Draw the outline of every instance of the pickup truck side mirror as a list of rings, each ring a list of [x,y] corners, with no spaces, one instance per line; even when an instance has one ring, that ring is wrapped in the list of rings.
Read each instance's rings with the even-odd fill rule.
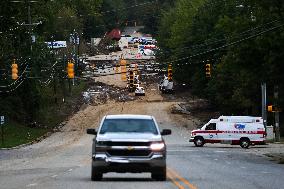
[[[164,135],[162,136],[167,135],[171,135],[172,131],[169,129],[164,129],[163,131],[162,129],[161,135]]]
[[[97,133],[96,129],[87,129],[87,134],[96,135],[97,135]]]

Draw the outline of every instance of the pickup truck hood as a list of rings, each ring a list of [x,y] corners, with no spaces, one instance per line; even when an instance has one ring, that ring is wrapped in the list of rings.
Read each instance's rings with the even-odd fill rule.
[[[156,135],[148,133],[107,133],[105,134],[101,134],[97,136],[97,141],[125,141],[144,142],[157,141],[161,141],[162,139],[161,135]]]

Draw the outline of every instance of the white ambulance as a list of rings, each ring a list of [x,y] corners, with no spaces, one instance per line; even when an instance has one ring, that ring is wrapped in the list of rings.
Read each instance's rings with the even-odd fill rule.
[[[251,145],[260,144],[265,144],[265,140],[266,134],[262,117],[242,116],[221,116],[217,119],[212,119],[207,123],[200,129],[191,131],[191,135],[190,142],[194,142],[195,146],[202,147],[206,143],[223,143],[235,145],[239,145],[243,148],[247,148]]]

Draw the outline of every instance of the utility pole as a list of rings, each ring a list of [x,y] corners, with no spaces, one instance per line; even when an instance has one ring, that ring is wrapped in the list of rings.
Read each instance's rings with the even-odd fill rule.
[[[28,23],[30,27],[29,26],[30,33],[31,31],[31,26],[32,22],[31,17],[31,10],[30,1],[26,1],[28,2]]]
[[[279,109],[277,108],[275,112],[275,140],[276,142],[280,142],[280,132],[279,117]],[[278,86],[277,84],[274,88],[274,95],[275,103],[275,107],[278,107],[278,97],[279,95]]]
[[[32,30],[33,26],[36,26],[43,23],[41,21],[36,23],[32,23],[31,12],[31,3],[36,3],[39,1],[33,0],[21,0],[23,1],[17,0],[13,0],[9,2],[14,3],[25,3],[26,6],[27,4],[28,18],[28,23],[22,22],[24,23],[21,23],[17,22],[17,24],[21,26],[25,26],[28,27],[28,31],[29,31],[30,38],[29,42],[31,43],[32,39]],[[32,43],[31,45],[31,52],[32,50]]]
[[[74,28],[73,33],[70,34],[70,43],[73,45],[72,56],[74,58],[75,62],[75,72],[76,74],[74,75],[78,75],[78,61],[79,51],[79,47],[80,41],[78,31],[77,33],[75,29]],[[74,87],[75,78],[73,78],[73,85]]]
[[[67,68],[66,61],[67,63],[67,59],[66,55],[63,55],[63,59],[62,57],[63,63],[63,68],[60,76],[61,80],[61,86],[63,90],[63,102],[64,104],[66,99],[66,95],[67,91],[66,93],[65,78],[65,69]]]
[[[267,130],[267,113],[266,109],[267,105],[267,96],[266,87],[266,83],[262,83],[261,85],[262,97],[262,116],[265,129],[266,132]]]
[[[31,47],[30,46],[31,50],[32,53],[33,49],[32,44],[33,43],[32,38],[33,37],[32,34],[32,26],[31,11],[31,7],[30,3],[32,2],[28,1],[27,0],[28,6],[28,21],[29,33],[30,37]]]
[[[53,71],[54,71],[53,80],[54,95],[55,97],[55,104],[58,104],[57,97],[57,91],[56,76],[56,70],[55,69],[57,68],[53,68],[52,72]],[[54,38],[55,37],[51,36],[51,40],[52,50],[52,56],[54,59],[54,45],[53,44]]]
[[[55,100],[55,104],[58,104],[57,97],[57,86],[56,75],[54,75],[53,77],[54,91]],[[56,74],[56,70],[55,73]]]

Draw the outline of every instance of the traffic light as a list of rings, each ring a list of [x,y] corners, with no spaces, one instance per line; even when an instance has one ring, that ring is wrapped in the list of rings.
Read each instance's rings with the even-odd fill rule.
[[[68,77],[69,79],[73,79],[75,77],[74,70],[74,63],[71,62],[73,61],[69,61],[68,64],[67,69]]]
[[[134,72],[137,76],[138,74],[138,66],[139,65],[135,64]]]
[[[18,64],[17,66],[16,61],[17,60],[13,59],[12,68],[12,79],[14,80],[18,79]]]
[[[121,59],[120,63],[121,69],[121,77],[122,81],[127,81],[127,76],[126,75],[127,71],[126,64],[127,64],[126,60],[122,59]]]
[[[119,73],[119,66],[120,68],[119,64],[116,64],[115,68],[116,66],[115,71],[115,73]]]
[[[126,66],[127,62],[125,61],[127,60],[121,59],[120,64],[122,66]]]
[[[172,81],[173,74],[172,70],[172,66],[171,63],[168,67],[168,80],[171,81]]]
[[[206,64],[206,76],[207,78],[211,77],[211,64]]]
[[[267,108],[268,112],[276,112],[277,110],[277,108],[273,105],[269,105]]]
[[[134,88],[134,75],[132,70],[130,70],[129,73],[129,89],[131,93]]]

